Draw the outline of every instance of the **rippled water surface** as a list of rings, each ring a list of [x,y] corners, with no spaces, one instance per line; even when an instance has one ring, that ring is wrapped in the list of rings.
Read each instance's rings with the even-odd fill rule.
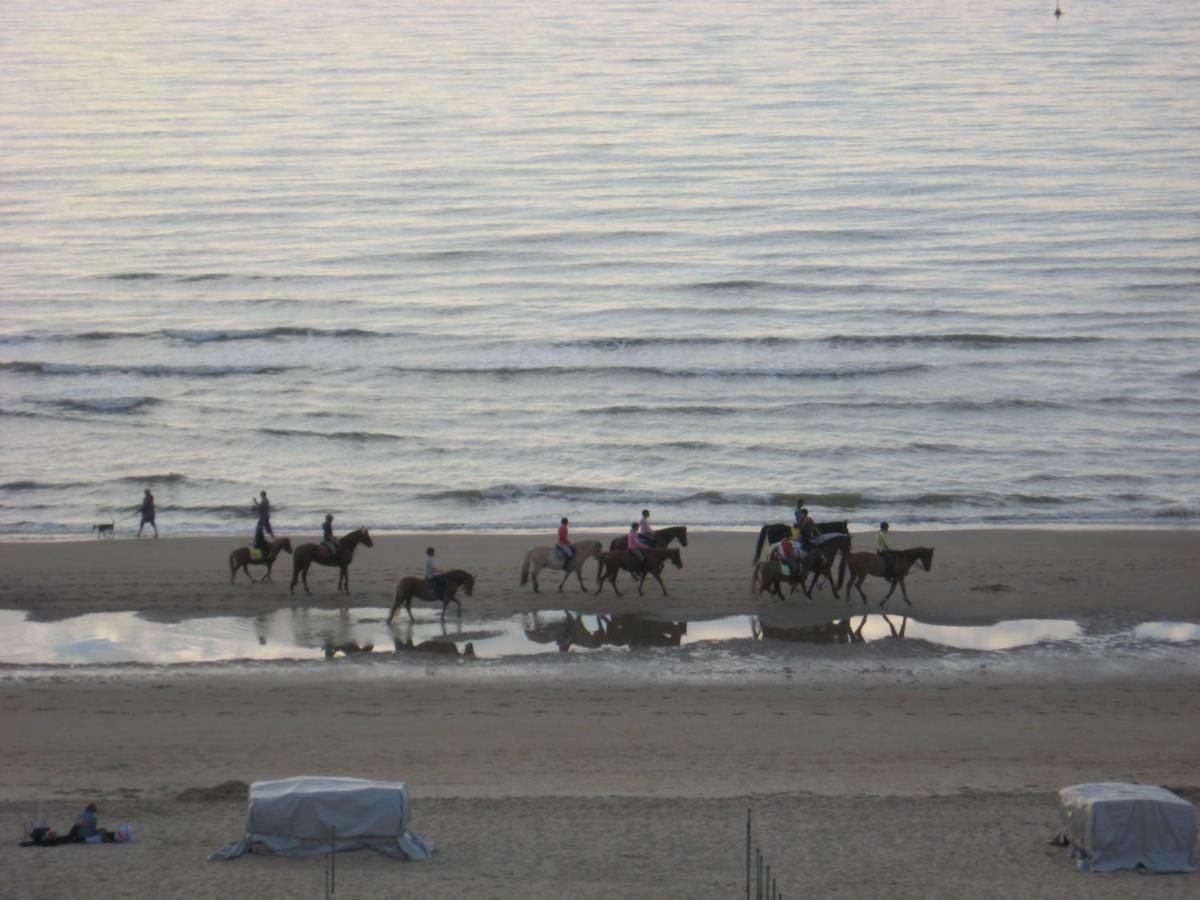
[[[758,525],[803,491],[818,517],[927,523],[1191,523],[1200,499],[1200,192],[1200,5],[1072,2],[1059,22],[1046,2],[654,3],[220,4],[11,0],[2,13],[0,199],[0,532],[66,533],[123,515],[152,486],[168,532],[249,530],[249,496],[270,489],[282,527],[315,527],[324,511],[379,528],[546,528],[564,513],[583,526],[615,525],[652,503],[657,517],[702,525]]]

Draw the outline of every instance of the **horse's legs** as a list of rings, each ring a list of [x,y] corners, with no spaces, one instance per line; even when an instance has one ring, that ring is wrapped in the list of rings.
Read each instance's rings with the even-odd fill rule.
[[[668,593],[657,571],[651,570],[648,574],[653,576],[659,584],[664,596]],[[645,574],[643,575],[642,582],[644,583]],[[640,585],[639,587],[639,594],[640,592]]]
[[[533,572],[531,576],[532,586],[533,592],[540,592],[540,589],[538,585],[537,572],[541,570],[539,569]]]
[[[405,607],[406,611],[411,622],[415,620],[411,610],[412,595],[411,594],[406,598]]]
[[[558,587],[559,592],[563,592],[563,587],[565,583],[569,578],[572,573],[568,567],[565,572],[563,578]]]
[[[903,598],[907,606],[912,606],[911,602],[908,598],[906,588],[904,576],[900,576],[899,582],[902,592]]]
[[[850,597],[850,588],[856,588],[865,606],[869,602],[863,590],[863,583],[865,579],[865,573],[860,573],[852,571],[851,576],[847,590],[847,596],[848,602]]]
[[[400,601],[398,595],[393,600],[389,613],[386,619],[386,624],[390,625],[400,605]]]
[[[311,596],[311,591],[307,583],[307,574],[309,566],[306,564],[301,573],[303,586],[306,594]]]
[[[587,589],[582,579],[582,561],[579,566],[575,570],[579,584],[580,588],[585,592],[587,592]]]

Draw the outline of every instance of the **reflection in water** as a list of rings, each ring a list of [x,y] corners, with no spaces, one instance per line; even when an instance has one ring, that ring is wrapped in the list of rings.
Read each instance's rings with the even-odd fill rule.
[[[0,626],[7,639],[0,646],[0,665],[90,665],[120,663],[166,664],[356,656],[378,660],[394,657],[376,648],[393,647],[396,658],[409,653],[472,655],[487,659],[585,652],[609,653],[631,648],[738,647],[751,650],[757,642],[800,643],[849,646],[899,639],[964,650],[999,651],[1048,642],[1089,642],[1095,646],[1130,646],[1149,642],[1200,643],[1200,625],[1174,622],[1144,623],[1135,627],[1085,635],[1079,624],[1068,620],[1015,620],[980,626],[934,625],[900,615],[858,613],[827,619],[799,610],[757,618],[745,615],[683,622],[631,614],[597,615],[548,610],[496,620],[445,623],[435,616],[388,626],[379,608],[335,610],[295,608],[252,617],[213,617],[169,623],[147,621],[132,613],[93,614],[55,622],[31,622],[23,612],[0,610]]]

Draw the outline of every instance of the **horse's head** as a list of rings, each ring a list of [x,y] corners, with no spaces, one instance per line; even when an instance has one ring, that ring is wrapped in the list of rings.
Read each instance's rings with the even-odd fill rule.
[[[363,527],[358,530],[363,544],[368,547],[373,547],[373,542],[367,528]]]
[[[671,548],[668,555],[668,559],[674,564],[676,568],[682,569],[682,562],[680,550],[677,548]]]
[[[463,588],[467,596],[473,596],[473,590],[475,579],[472,574],[464,572],[463,575]]]
[[[281,550],[290,554],[293,552],[292,543],[291,545],[290,537],[284,537],[280,542],[280,548]]]
[[[679,539],[681,546],[685,547],[688,545],[687,528],[686,526],[681,526],[680,534]]]
[[[919,559],[925,571],[928,572],[931,570],[934,548],[922,548],[922,551],[919,557]]]

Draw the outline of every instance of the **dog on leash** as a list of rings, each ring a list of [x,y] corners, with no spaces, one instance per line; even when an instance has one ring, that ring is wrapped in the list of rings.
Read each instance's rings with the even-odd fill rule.
[[[115,537],[115,522],[111,521],[107,523],[98,523],[92,526],[92,530],[96,531],[97,535],[97,539],[105,538],[112,539]]]

